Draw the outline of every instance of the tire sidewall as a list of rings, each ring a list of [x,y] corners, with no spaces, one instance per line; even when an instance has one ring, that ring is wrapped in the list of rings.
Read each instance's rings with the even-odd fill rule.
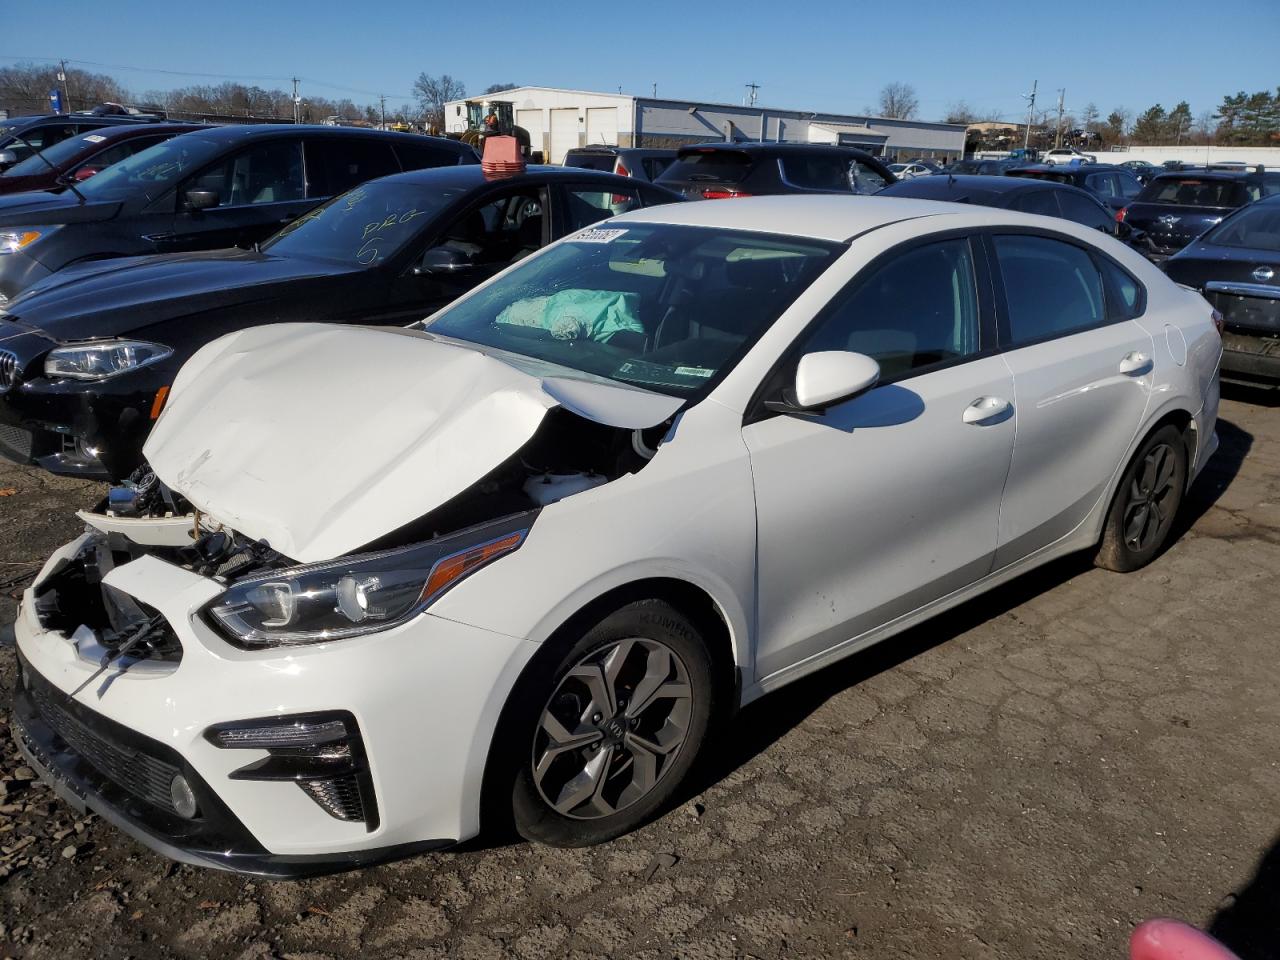
[[[1100,563],[1107,568],[1123,572],[1136,570],[1154,560],[1167,545],[1186,493],[1188,461],[1183,435],[1174,425],[1167,424],[1149,435],[1139,447],[1122,476],[1113,499],[1099,554]],[[1174,502],[1162,534],[1144,550],[1136,551],[1129,547],[1124,538],[1124,519],[1129,500],[1129,489],[1151,450],[1159,444],[1169,445],[1175,458],[1173,485]]]
[[[495,804],[501,796],[509,797],[511,824],[523,838],[561,847],[584,846],[607,841],[637,828],[661,810],[680,786],[706,740],[717,705],[712,660],[704,639],[689,619],[663,601],[639,601],[619,608],[579,635],[551,639],[522,676],[509,701],[495,740],[495,776],[486,789],[493,791]],[[567,671],[591,653],[620,640],[639,637],[662,642],[681,658],[687,672],[693,699],[687,737],[650,793],[611,816],[588,820],[569,818],[555,811],[545,802],[532,777],[532,757],[534,738],[545,706]]]

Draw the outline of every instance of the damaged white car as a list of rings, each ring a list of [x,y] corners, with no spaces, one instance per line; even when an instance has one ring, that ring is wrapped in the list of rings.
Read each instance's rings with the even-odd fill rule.
[[[1215,448],[1220,338],[1210,306],[1115,240],[1059,219],[893,198],[790,197],[657,207],[619,217],[546,248],[411,330],[289,324],[238,331],[202,349],[183,369],[145,449],[150,468],[84,515],[86,534],[55,553],[24,597],[16,629],[22,678],[13,715],[24,751],[61,793],[178,860],[279,876],[339,868],[455,843],[504,820],[537,841],[574,846],[618,837],[670,803],[714,729],[744,703],[1066,552],[1095,549],[1100,565],[1126,571],[1148,563],[1166,544],[1185,490]]]

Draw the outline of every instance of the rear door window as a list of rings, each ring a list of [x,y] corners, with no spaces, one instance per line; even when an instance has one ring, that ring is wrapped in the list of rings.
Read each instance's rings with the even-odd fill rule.
[[[1072,192],[1063,191],[1059,193],[1058,200],[1062,210],[1062,217],[1085,226],[1113,232],[1114,217],[1109,211],[1090,199]]]
[[[306,142],[307,174],[311,196],[329,196],[344,192],[363,182],[400,171],[400,167],[389,143],[370,140],[351,140],[327,139]]]
[[[735,183],[745,179],[752,169],[752,159],[746,152],[707,148],[680,154],[663,175],[663,180],[692,181],[702,180]]]
[[[1060,216],[1060,210],[1053,191],[1045,189],[1041,190],[1030,191],[1019,196],[1011,203],[1010,208],[1017,211],[1046,216],[1056,217]]]
[[[1006,299],[1009,345],[1016,347],[1097,327],[1108,320],[1101,276],[1091,256],[1085,250],[1068,243],[1044,237],[1023,235],[995,236],[994,242]]]
[[[1120,171],[1115,174],[1119,187],[1121,196],[1127,200],[1131,200],[1137,197],[1141,193],[1143,186],[1136,176],[1129,172],[1125,171]]]
[[[1085,179],[1085,185],[1087,189],[1104,198],[1119,197],[1120,193],[1119,187],[1113,174],[1109,172],[1088,175]]]
[[[642,167],[650,181],[656,181],[672,164],[675,158],[667,157],[646,157],[641,160]]]
[[[219,205],[225,207],[254,205],[303,199],[305,194],[303,178],[302,144],[296,139],[282,139],[253,144],[207,169],[186,185],[185,189],[211,190],[219,194]]]
[[[395,142],[394,149],[404,170],[412,170],[457,165],[462,161],[462,155],[455,151],[429,143],[415,143]]]

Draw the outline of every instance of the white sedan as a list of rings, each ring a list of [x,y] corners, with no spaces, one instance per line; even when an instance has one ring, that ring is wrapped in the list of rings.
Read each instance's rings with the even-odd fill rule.
[[[338,868],[454,843],[506,820],[527,837],[557,845],[595,844],[630,830],[668,805],[716,726],[745,704],[1061,555],[1090,550],[1104,568],[1128,572],[1153,560],[1167,543],[1186,489],[1215,448],[1220,336],[1210,306],[1113,238],[1060,219],[898,198],[822,196],[660,206],[617,217],[545,248],[410,330],[298,324],[237,331],[201,349],[179,374],[145,452],[153,472],[113,491],[105,510],[84,513],[87,533],[55,553],[24,597],[16,630],[22,678],[13,716],[31,762],[66,795],[176,859],[281,875]]]

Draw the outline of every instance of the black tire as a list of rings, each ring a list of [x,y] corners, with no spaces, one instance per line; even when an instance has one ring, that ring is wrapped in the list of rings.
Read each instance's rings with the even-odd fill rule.
[[[1099,567],[1118,572],[1131,572],[1144,566],[1156,557],[1166,545],[1185,493],[1187,473],[1187,451],[1182,433],[1172,425],[1165,425],[1149,435],[1138,449],[1117,487],[1094,562]]]
[[[495,813],[503,798],[509,798],[511,824],[523,838],[559,847],[582,847],[607,841],[635,829],[660,811],[680,785],[697,758],[718,708],[711,655],[702,636],[691,620],[663,601],[649,600],[627,604],[582,633],[548,642],[556,645],[541,652],[521,678],[499,723],[485,789]],[[612,663],[621,664],[617,685],[610,684],[614,703],[622,705],[614,715],[591,724],[592,707],[600,697],[592,695],[580,677],[598,666],[606,683]],[[573,731],[598,728],[600,739],[581,748],[561,748],[546,730],[563,716],[566,734],[571,720],[585,710],[587,717]],[[591,800],[564,813],[552,806],[552,798],[569,804],[578,791],[571,786],[589,774],[593,760],[604,773]],[[640,749],[633,737],[665,747],[682,728],[678,744],[669,755]],[[635,690],[645,701],[636,717],[627,717],[627,690]],[[664,649],[671,654],[666,680],[644,680],[660,673]],[[688,699],[661,693],[688,688]],[[658,696],[643,697],[657,683]],[[535,757],[543,761],[542,773],[535,770]],[[651,776],[652,786],[640,787]],[[630,769],[631,783],[623,786]],[[560,790],[557,777],[566,779]]]

